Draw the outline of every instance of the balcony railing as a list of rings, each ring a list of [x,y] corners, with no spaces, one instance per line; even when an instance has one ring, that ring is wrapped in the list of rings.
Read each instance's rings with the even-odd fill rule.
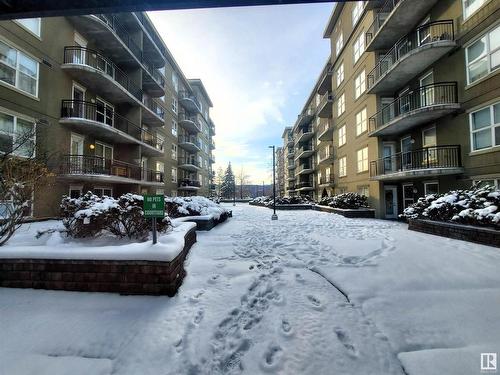
[[[139,86],[139,85],[134,82],[119,68],[110,60],[98,52],[91,49],[77,46],[64,47],[64,54],[63,63],[68,64],[83,65],[91,67],[98,70],[112,79],[134,96],[137,100],[142,101],[143,97],[143,92]]]
[[[178,160],[178,164],[181,165],[192,165],[199,168],[201,167],[199,161],[194,156],[192,157],[180,157]]]
[[[106,110],[94,103],[85,101],[71,100],[62,100],[61,111],[61,119],[76,118],[83,119],[100,123],[111,127],[129,135],[140,141],[145,143],[159,150],[163,151],[164,144],[163,140],[159,139],[155,134],[151,133],[128,120],[124,117],[111,110]]]
[[[191,136],[188,136],[182,135],[178,137],[178,143],[189,143],[193,144],[199,148],[200,150],[201,148],[201,144],[199,139],[195,137]]]
[[[166,57],[166,51],[164,47],[163,43],[161,39],[157,34],[144,14],[140,12],[134,12],[134,14],[145,29],[157,47],[164,57]]]
[[[374,14],[374,20],[368,29],[366,33],[366,46],[370,43],[372,39],[382,26],[385,22],[389,15],[396,6],[401,0],[387,0],[382,7],[379,8]]]
[[[416,110],[439,105],[458,104],[458,91],[456,82],[445,82],[443,83],[436,83],[419,87],[396,99],[369,119],[370,133],[375,131],[399,117]]]
[[[462,168],[460,146],[456,145],[447,145],[443,146],[438,146],[428,147],[412,151],[399,153],[370,162],[370,177],[380,176],[402,172],[408,172],[426,169],[449,168]]]
[[[322,176],[321,176],[320,180],[320,184],[323,185],[332,185],[334,182],[334,176],[329,174],[326,175]]]
[[[182,99],[187,99],[193,101],[199,111],[200,109],[200,104],[197,98],[193,95],[187,91],[183,90],[179,92],[179,98]]]
[[[297,148],[297,154],[299,154],[299,155],[305,152],[312,151],[314,151],[314,148],[312,144],[306,144],[302,146]]]
[[[334,153],[333,146],[331,145],[321,149],[319,153],[319,162],[332,158]]]
[[[326,92],[321,98],[319,104],[317,108],[318,112],[318,116],[323,117],[328,117],[330,116],[333,109],[332,105],[333,99],[334,101],[334,96],[332,92]]]
[[[164,116],[165,112],[164,108],[157,103],[153,98],[148,96],[144,94],[143,97],[142,103],[157,116],[163,120],[164,120]]]
[[[164,176],[163,172],[142,169],[140,166],[121,161],[94,156],[80,155],[65,155],[60,162],[60,173],[66,175],[101,175],[112,176],[136,180],[144,180],[150,182],[164,182]]]
[[[299,174],[304,171],[308,170],[312,170],[313,168],[313,167],[312,163],[303,163],[305,164],[300,164],[298,170],[297,174]]]
[[[313,132],[313,127],[311,126],[307,126],[309,127],[304,127],[299,129],[297,132],[297,138],[299,139],[303,136]]]
[[[183,187],[198,187],[198,189],[201,185],[200,182],[196,180],[186,179],[182,179],[178,181],[178,186],[182,188]]]
[[[441,41],[454,41],[454,27],[452,19],[428,23],[423,25],[402,38],[395,44],[389,52],[382,57],[374,69],[367,75],[368,85],[368,89],[375,85],[387,72],[391,70],[394,65],[411,52],[419,48],[434,42]]]
[[[297,189],[306,188],[313,188],[313,181],[301,181],[295,184],[295,185]]]

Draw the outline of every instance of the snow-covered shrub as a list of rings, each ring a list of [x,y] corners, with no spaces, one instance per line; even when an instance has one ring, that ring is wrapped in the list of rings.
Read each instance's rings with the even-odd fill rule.
[[[417,202],[405,209],[401,217],[407,219],[415,219],[420,218],[438,221],[450,221],[464,224],[489,226],[500,228],[500,191],[491,186],[482,187],[474,186],[469,190],[459,190],[453,191],[443,194],[433,194],[419,198]]]
[[[311,204],[313,203],[312,199],[308,196],[294,196],[292,197],[276,197],[276,205],[283,205],[304,204]],[[273,197],[261,196],[262,197],[257,197],[250,201],[250,203],[258,205],[269,206],[273,206]]]
[[[170,217],[175,218],[189,216],[200,216],[211,215],[214,219],[219,220],[223,217],[227,217],[229,213],[225,208],[207,198],[199,196],[193,196],[191,197],[165,197],[165,205],[166,211]]]
[[[81,197],[77,198],[64,197],[61,203],[61,214],[67,235],[74,238],[95,237],[107,232],[119,237],[125,237],[139,239],[144,239],[152,228],[152,221],[144,217],[143,208],[143,196],[127,193],[116,199],[108,196],[99,197],[91,192],[88,192]],[[166,218],[157,222],[157,228],[159,232],[167,231],[170,221],[167,216]]]
[[[321,199],[319,203],[321,205],[329,206],[334,208],[347,209],[351,209],[368,208],[367,197],[353,192],[349,192],[347,193],[339,194],[332,197],[326,197]]]

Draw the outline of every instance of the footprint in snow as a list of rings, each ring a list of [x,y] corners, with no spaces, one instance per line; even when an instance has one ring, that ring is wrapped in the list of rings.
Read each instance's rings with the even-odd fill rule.
[[[180,338],[174,342],[174,346],[177,353],[180,353],[183,349],[183,340],[184,339]]]
[[[200,309],[195,316],[193,320],[193,323],[197,325],[201,322],[204,316],[204,310],[202,309]]]
[[[339,327],[335,327],[334,330],[338,339],[343,345],[347,350],[349,355],[355,357],[357,357],[357,351],[346,331]]]
[[[312,295],[307,295],[307,297],[313,308],[313,309],[318,310],[318,311],[323,310],[323,305],[321,301],[316,297]]]
[[[288,337],[292,336],[294,332],[292,326],[289,321],[285,316],[283,319],[282,317],[280,329],[283,336]]]
[[[274,372],[280,368],[282,364],[283,360],[283,350],[278,344],[274,344],[269,346],[263,356],[263,360],[260,364],[261,369],[265,372]]]
[[[217,280],[218,280],[220,276],[219,274],[214,274],[216,275],[213,275],[208,279],[208,283],[213,284],[215,284]]]
[[[295,273],[295,278],[297,282],[304,283],[305,283],[305,279],[303,278],[301,274],[297,273],[296,275]]]
[[[202,290],[197,293],[191,296],[190,298],[190,302],[194,303],[198,303],[200,299],[200,298],[205,292],[205,290]]]

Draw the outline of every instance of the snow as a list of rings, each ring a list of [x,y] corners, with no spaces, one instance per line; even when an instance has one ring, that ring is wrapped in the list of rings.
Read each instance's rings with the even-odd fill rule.
[[[349,219],[339,215],[315,211],[282,211],[277,221],[271,221],[269,209],[238,204],[233,209],[233,218],[208,232],[198,232],[198,241],[191,250],[186,265],[187,276],[176,297],[148,297],[0,288],[0,336],[7,338],[0,346],[0,374],[173,374],[327,374],[386,375],[397,374],[424,375],[466,375],[480,373],[480,352],[499,352],[500,333],[498,329],[500,282],[500,250],[495,248],[409,231],[406,224],[372,219]],[[29,240],[37,226],[16,235],[12,242],[20,248],[48,239]],[[174,225],[183,225],[183,221],[174,221]]]
[[[178,205],[177,210],[179,214],[184,215],[190,215],[191,212],[196,212],[200,214],[200,216],[209,216],[214,219],[219,220],[222,215],[228,211],[221,206],[221,205],[214,202],[207,198],[199,196],[194,196],[190,197],[165,197],[165,202],[167,203],[171,202]]]
[[[64,225],[59,221],[53,220],[23,225],[9,242],[4,246],[0,247],[0,258],[58,259],[116,260],[171,261],[184,249],[184,235],[190,230],[197,227],[195,223],[187,222],[183,223],[179,222],[175,224],[171,230],[165,233],[160,233],[158,237],[158,243],[153,245],[151,240],[143,242],[131,242],[126,239],[117,239],[111,236],[93,239],[84,239],[78,240],[67,238],[58,231],[50,234],[45,234],[38,239],[33,238],[37,231],[51,228],[62,229]]]

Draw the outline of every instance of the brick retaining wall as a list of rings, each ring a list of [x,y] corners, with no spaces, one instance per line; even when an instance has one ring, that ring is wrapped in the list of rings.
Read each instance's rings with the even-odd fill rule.
[[[185,247],[172,262],[154,261],[108,260],[78,260],[56,259],[0,259],[0,287],[26,288],[91,292],[108,292],[124,294],[157,295],[164,295],[173,296],[180,286],[185,275],[184,262],[191,247],[196,241],[196,232],[194,228],[185,234]]]
[[[466,225],[451,223],[416,219],[418,220],[410,220],[409,223],[408,229],[425,233],[456,239],[482,244],[491,246],[500,247],[500,231],[494,229],[482,227],[477,227]]]
[[[312,209],[317,211],[328,212],[338,214],[348,218],[375,218],[375,210],[371,209],[341,209],[335,208],[328,206],[315,205]]]

